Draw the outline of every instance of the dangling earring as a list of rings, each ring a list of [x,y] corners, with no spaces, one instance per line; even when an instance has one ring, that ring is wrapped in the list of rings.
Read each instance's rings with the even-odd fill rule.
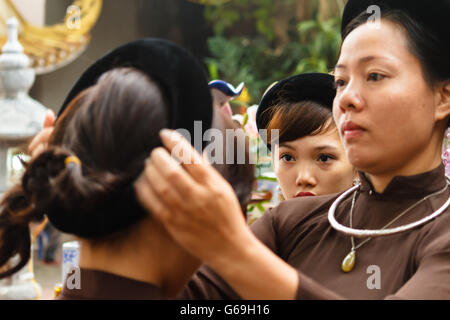
[[[359,178],[354,178],[353,180],[353,184],[352,182],[353,186],[355,186],[360,184],[360,182]]]
[[[279,184],[277,187],[279,201],[283,201],[285,200],[283,195],[282,190]]]

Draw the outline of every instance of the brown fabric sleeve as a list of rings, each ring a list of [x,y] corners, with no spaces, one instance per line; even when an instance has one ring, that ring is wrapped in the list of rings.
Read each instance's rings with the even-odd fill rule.
[[[226,282],[212,270],[208,266],[203,266],[191,280],[177,299],[210,299],[214,300],[223,299],[241,299]],[[271,209],[251,225],[251,229],[255,236],[273,251],[277,253],[276,230],[276,222],[274,217],[275,209]],[[322,286],[302,273],[298,271],[299,281],[299,286],[296,298],[300,300],[344,299],[343,298]]]
[[[299,271],[298,270],[299,284],[297,292],[296,300],[341,300],[345,298],[337,294],[332,291],[327,289]]]
[[[393,295],[386,297],[386,299],[392,299],[431,300],[450,300],[450,252],[442,252],[438,253],[432,254],[424,258],[415,274]]]
[[[416,270],[412,277],[400,288],[393,294],[385,296],[384,299],[450,299],[450,234],[448,230],[448,219],[435,223],[420,240],[416,252],[411,252],[415,257]],[[230,286],[208,267],[204,266],[199,271],[192,279],[180,297],[182,299],[241,299]],[[273,251],[278,254],[278,248],[277,238],[284,234],[280,229],[280,225],[286,225],[277,217],[275,209],[268,212],[252,224],[251,229],[260,240]],[[299,284],[296,296],[297,300],[334,300],[346,298],[326,288],[318,282],[298,270]]]
[[[450,299],[450,252],[442,252],[429,255],[422,260],[417,271],[411,279],[393,295],[388,295],[385,299],[395,300],[402,299],[424,300],[425,299]],[[230,286],[213,271],[204,265],[195,276],[191,280],[178,299],[210,299],[214,300],[229,299],[241,299]],[[299,284],[296,297],[297,300],[339,300],[345,298],[326,288],[302,273],[298,270]]]
[[[277,209],[270,209],[265,212],[263,216],[257,219],[250,227],[251,230],[256,237],[271,250],[276,253],[278,253],[277,246],[277,237],[275,225],[274,213]]]
[[[219,300],[223,299],[227,300],[242,299],[222,278],[206,265],[203,265],[191,279],[177,299],[191,300],[195,299],[204,300]],[[258,219],[251,225],[251,229],[258,238],[267,246],[272,250],[275,251],[275,233],[273,227],[271,214],[268,214],[270,210]]]
[[[386,298],[390,299],[418,299],[422,300],[429,299],[439,300],[446,299],[450,299],[450,231],[449,227],[450,223],[450,212],[446,212],[432,223],[429,228],[424,230],[424,236],[420,241],[417,250],[415,263],[417,267],[415,274],[393,295]]]

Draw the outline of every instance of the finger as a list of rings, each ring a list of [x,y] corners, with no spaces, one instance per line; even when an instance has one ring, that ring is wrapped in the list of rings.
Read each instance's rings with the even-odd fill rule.
[[[136,193],[136,197],[137,199],[144,209],[148,211],[152,216],[164,225],[171,235],[175,238],[180,235],[183,231],[180,227],[179,222],[177,224],[177,221],[180,216],[181,215],[175,216],[177,212],[170,210],[158,196],[154,191],[148,182],[147,178],[144,172],[136,181],[134,184],[134,188]]]
[[[160,131],[160,135],[163,143],[169,152],[184,164],[192,164],[197,163],[199,164],[203,162],[203,160],[201,156],[193,147],[181,134],[174,130],[164,129]]]
[[[47,128],[55,126],[54,125],[56,116],[55,115],[54,111],[50,109],[47,109],[45,116],[43,127],[43,128]]]
[[[39,155],[45,150],[46,146],[44,144],[40,144],[32,151],[31,156],[32,158],[36,158]]]
[[[164,145],[175,159],[178,159],[184,167],[196,181],[202,182],[210,175],[213,170],[208,163],[204,161],[202,157],[193,147],[182,135],[177,132],[173,130],[163,129],[160,133],[161,138]]]
[[[168,151],[162,148],[157,148],[151,153],[150,162],[152,164],[147,164],[155,169],[165,183],[170,184],[170,187],[177,191],[181,197],[184,197],[192,195],[192,191],[198,187],[196,183],[193,179],[180,165],[180,164],[169,155]],[[147,177],[152,177],[151,175],[147,175]]]
[[[151,214],[161,221],[166,221],[168,217],[169,212],[165,207],[163,203],[156,195],[149,185],[144,173],[135,181],[134,185],[134,189],[136,194],[136,198],[144,209],[145,209]]]
[[[46,145],[48,142],[53,131],[53,127],[49,127],[44,129],[34,137],[28,146],[28,153],[32,155],[35,153],[35,149],[40,145]]]
[[[205,152],[203,152],[202,155],[203,161],[206,163],[211,164],[211,161],[207,153]]]
[[[185,208],[185,201],[183,201],[183,195],[178,192],[174,185],[178,183],[177,181],[172,181],[168,179],[163,175],[159,169],[152,164],[153,160],[149,163],[148,163],[144,171],[144,176],[146,179],[148,185],[152,190],[157,197],[164,203],[169,210],[176,212],[180,210]]]

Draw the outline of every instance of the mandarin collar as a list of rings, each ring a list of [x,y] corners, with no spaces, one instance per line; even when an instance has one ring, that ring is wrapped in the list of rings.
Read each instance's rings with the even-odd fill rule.
[[[360,189],[361,193],[368,193],[369,195],[386,197],[407,198],[424,197],[443,188],[447,184],[444,165],[441,163],[439,166],[432,170],[424,173],[410,176],[395,176],[382,193],[375,192],[372,184],[363,172],[358,172],[361,184]]]
[[[75,299],[89,299],[112,300],[126,300],[130,299],[135,300],[140,300],[155,299],[160,300],[164,298],[160,288],[150,283],[145,282],[98,270],[84,268],[80,268],[81,276],[81,289],[69,289],[66,282],[61,294],[64,298]]]

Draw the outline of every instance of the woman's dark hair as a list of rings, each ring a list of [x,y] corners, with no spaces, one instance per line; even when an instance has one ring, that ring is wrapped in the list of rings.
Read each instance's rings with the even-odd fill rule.
[[[212,123],[212,127],[221,131],[224,138],[224,141],[222,153],[224,158],[222,163],[213,163],[212,165],[231,185],[238,199],[245,218],[247,213],[247,206],[251,200],[251,192],[253,188],[253,184],[255,179],[255,169],[253,164],[251,164],[249,152],[249,141],[248,137],[245,133],[229,116],[219,109],[215,107],[215,110]],[[227,151],[229,151],[232,150],[234,156],[232,164],[227,163]],[[239,162],[243,159],[238,159],[238,154],[244,149],[245,163]],[[233,135],[226,134],[226,130],[234,130]]]
[[[332,120],[332,113],[330,109],[316,102],[310,101],[302,101],[300,102],[281,102],[274,106],[266,110],[266,112],[270,112],[271,121],[269,123],[267,129],[268,141],[272,141],[271,130],[275,129],[279,129],[278,138],[279,143],[291,141],[310,135],[316,135],[324,132],[329,129],[334,122]]]
[[[425,79],[430,86],[434,86],[435,84],[448,79],[448,73],[450,69],[450,60],[448,56],[445,56],[445,51],[441,49],[441,45],[437,38],[425,25],[418,22],[404,11],[392,9],[381,10],[381,18],[395,23],[402,27],[406,32],[409,48],[412,53],[421,63]],[[342,36],[342,43],[350,33],[358,27],[368,22],[371,14],[364,12],[351,21],[344,30]]]
[[[154,148],[162,145],[159,136],[159,131],[168,126],[168,102],[159,85],[144,73],[136,69],[123,67],[110,70],[102,75],[96,84],[86,89],[73,99],[58,119],[49,142],[49,148],[27,164],[21,183],[10,189],[4,196],[0,204],[0,266],[5,265],[12,256],[19,255],[21,259],[17,265],[0,274],[0,279],[19,271],[30,259],[30,239],[29,222],[42,220],[45,214],[54,226],[61,231],[97,242],[107,241],[119,241],[147,212],[137,203],[132,184],[144,168],[146,159]],[[247,202],[253,180],[253,167],[246,165],[228,165],[218,170],[233,186],[240,200]],[[82,163],[65,162],[70,155],[78,157]],[[224,129],[231,126],[225,123],[216,121]],[[244,178],[238,183],[236,177]]]
[[[20,263],[9,270],[0,274],[0,278],[10,275],[19,270],[26,264],[30,256],[30,247],[29,222],[42,220],[44,213],[58,230],[94,240],[122,230],[135,223],[145,215],[145,211],[138,205],[135,199],[132,183],[143,169],[145,160],[153,148],[161,145],[158,134],[161,129],[167,126],[166,112],[168,108],[166,100],[157,84],[145,74],[133,68],[117,68],[102,75],[95,85],[80,93],[71,103],[55,124],[55,128],[49,143],[49,148],[27,164],[21,183],[5,194],[0,204],[0,266],[4,265],[13,255],[20,254]],[[77,156],[81,161],[81,165],[74,163],[65,164],[65,159],[69,156]]]

